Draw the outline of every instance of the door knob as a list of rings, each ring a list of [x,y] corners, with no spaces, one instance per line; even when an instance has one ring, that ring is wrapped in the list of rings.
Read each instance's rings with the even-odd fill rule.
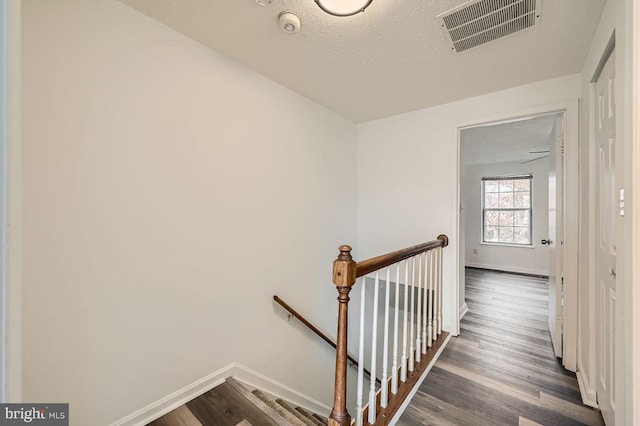
[[[616,277],[616,273],[615,269],[611,268],[609,268],[608,273],[609,271],[609,275],[613,276],[614,278]]]
[[[549,239],[543,239],[542,241],[541,239],[541,244],[545,245],[549,245],[551,244],[551,240]]]

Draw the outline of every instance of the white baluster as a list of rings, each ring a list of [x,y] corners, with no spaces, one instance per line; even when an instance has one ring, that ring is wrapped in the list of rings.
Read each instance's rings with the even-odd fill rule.
[[[418,364],[421,359],[421,345],[422,323],[422,292],[421,294],[422,286],[422,253],[418,255],[418,270],[417,293],[417,314],[416,323],[417,327],[416,334],[416,338],[415,359]]]
[[[376,419],[376,392],[375,385],[376,387],[377,355],[377,332],[379,285],[379,271],[376,270],[374,288],[374,297],[372,313],[372,331],[371,354],[371,370],[369,400],[368,420],[370,424],[374,424]]]
[[[405,260],[404,295],[404,309],[403,332],[403,342],[401,362],[401,372],[400,379],[402,382],[406,382],[407,376],[407,342],[408,308],[408,295],[409,289],[408,285],[409,271],[409,264],[408,260]]]
[[[427,309],[428,297],[428,280],[427,276],[428,270],[427,266],[428,260],[428,253],[426,252],[424,253],[423,270],[423,311],[422,338],[422,353],[426,355],[427,349],[427,321],[428,313]]]
[[[400,274],[400,262],[396,264],[395,298],[394,313],[394,334],[393,351],[392,376],[392,380],[391,391],[393,394],[397,394],[398,388],[398,342],[399,326],[398,322],[399,312],[399,304]]]
[[[437,338],[437,315],[438,303],[437,305],[438,297],[437,274],[437,249],[433,249],[432,259],[433,265],[433,288],[434,286],[433,295],[433,327],[432,336],[434,343]]]
[[[438,326],[437,330],[438,336],[442,331],[442,275],[443,257],[442,259],[443,248],[439,246],[437,250],[438,256],[438,286],[439,290],[438,305]]]
[[[389,304],[390,282],[390,267],[386,267],[386,279],[384,305],[385,312],[384,315],[384,328],[383,351],[383,358],[381,386],[381,406],[386,409],[388,402],[388,388],[387,384],[388,380],[388,351],[389,347],[388,343],[389,337]]]
[[[437,339],[439,326],[438,321],[439,317],[438,315],[439,303],[438,303],[440,296],[439,292],[438,279],[438,269],[439,269],[437,248],[433,250],[434,252],[434,290],[435,288],[434,295],[434,316],[433,335],[434,341]]]
[[[366,289],[365,285],[366,281],[366,277],[363,277],[359,280],[361,287],[360,325],[359,344],[359,351],[358,358],[359,362],[358,367],[356,405],[356,426],[363,426],[363,405],[364,367],[364,347],[365,325],[365,311]]]
[[[428,252],[429,262],[429,270],[428,301],[428,347],[432,347],[433,337],[433,326],[434,308],[433,304],[434,282],[433,275],[434,277],[433,249]]]
[[[411,258],[412,262],[411,275],[411,296],[410,319],[410,337],[409,360],[409,365],[408,369],[412,372],[414,371],[415,356],[414,343],[414,320],[415,298],[415,257]]]

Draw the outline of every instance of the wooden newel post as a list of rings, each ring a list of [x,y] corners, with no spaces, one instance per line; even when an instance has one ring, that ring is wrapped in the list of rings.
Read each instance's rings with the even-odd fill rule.
[[[346,402],[347,360],[347,345],[348,311],[349,293],[356,280],[356,262],[352,260],[351,252],[352,248],[347,245],[339,246],[340,254],[333,264],[333,282],[336,286],[339,294],[338,299],[339,304],[337,337],[334,400],[333,409],[328,422],[329,426],[346,426],[351,424],[351,417],[347,411]]]

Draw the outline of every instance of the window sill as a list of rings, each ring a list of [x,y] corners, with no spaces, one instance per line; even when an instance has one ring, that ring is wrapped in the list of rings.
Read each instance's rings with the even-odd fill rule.
[[[533,244],[529,245],[514,244],[504,243],[481,242],[480,241],[480,245],[489,246],[505,247],[512,248],[535,249],[533,248],[535,248]]]

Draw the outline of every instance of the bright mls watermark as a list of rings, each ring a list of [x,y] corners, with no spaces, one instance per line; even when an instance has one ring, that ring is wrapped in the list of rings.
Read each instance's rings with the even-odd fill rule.
[[[55,403],[57,404],[0,404],[0,426],[28,425],[47,426],[69,426],[69,404]]]

